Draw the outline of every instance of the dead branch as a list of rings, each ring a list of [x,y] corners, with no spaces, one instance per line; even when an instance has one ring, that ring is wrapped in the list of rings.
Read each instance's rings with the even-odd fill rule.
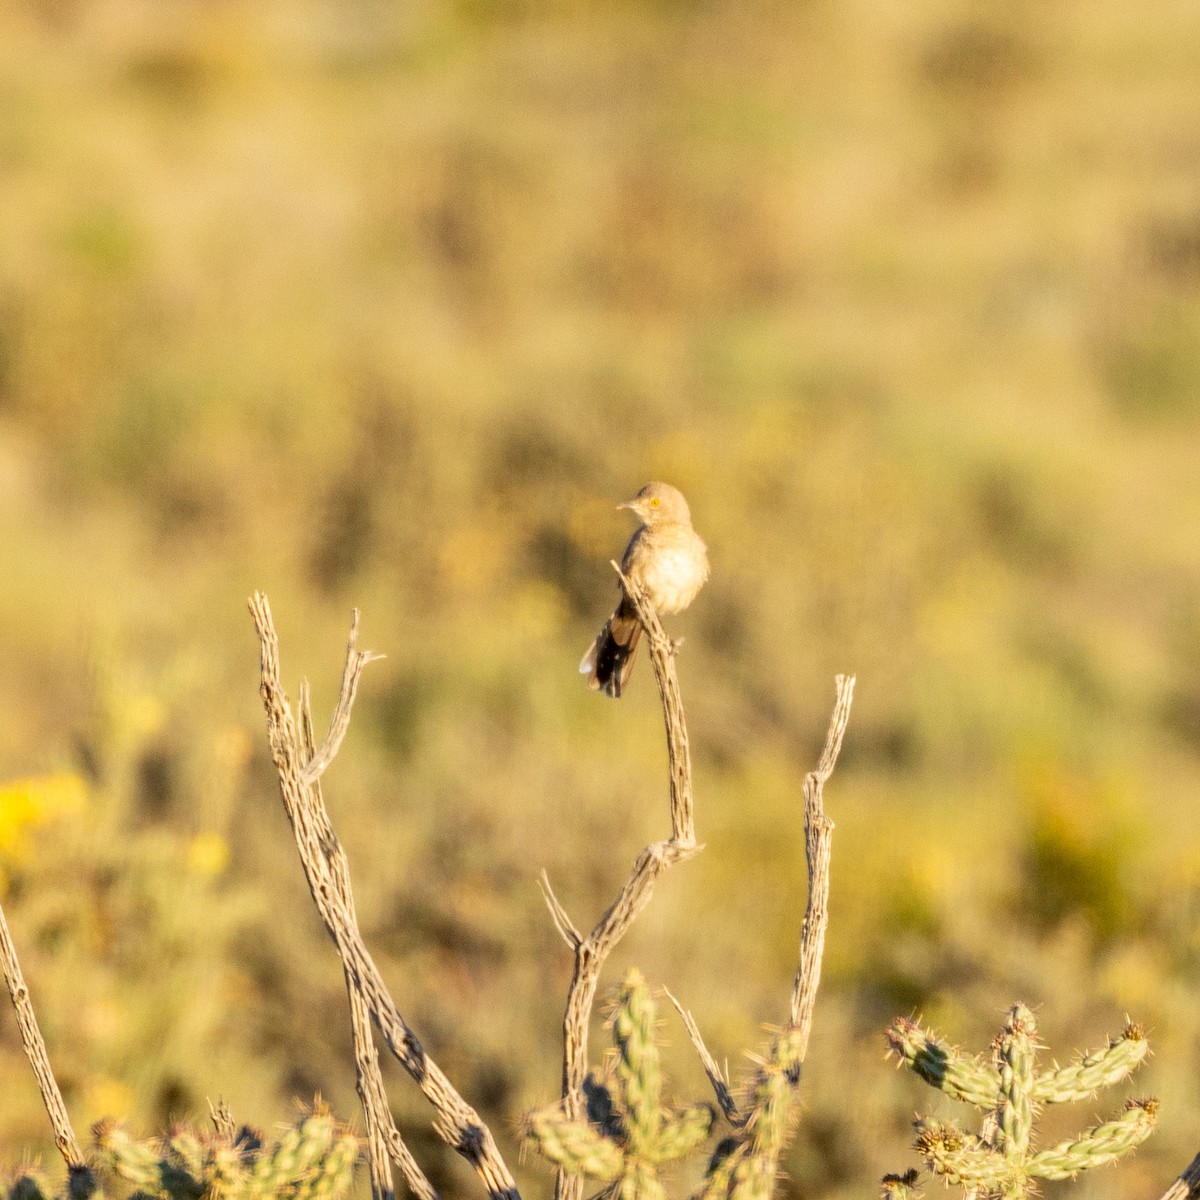
[[[373,1200],[394,1200],[394,1183],[391,1167],[394,1156],[411,1191],[422,1200],[437,1200],[436,1194],[395,1127],[387,1101],[377,1049],[371,1029],[370,1011],[352,976],[343,961],[350,1011],[356,1070],[356,1090],[364,1111],[367,1156]],[[327,861],[336,891],[353,918],[355,914],[346,858],[337,843],[324,806],[319,774],[312,775],[316,827],[321,831]],[[343,713],[340,730],[325,766],[330,762],[345,735],[358,675],[369,660],[363,659],[352,676],[350,666],[357,661],[354,654],[358,613],[354,612],[347,656],[347,665],[335,714]],[[306,679],[301,684],[298,704],[303,751],[310,765],[315,759],[310,690]],[[336,715],[325,745],[330,745],[339,719]]]
[[[1160,1198],[1160,1200],[1196,1200],[1200,1195],[1200,1154],[1189,1165]]]
[[[223,1098],[219,1098],[216,1103],[209,1101],[209,1108],[210,1118],[218,1135],[232,1141],[237,1132],[237,1125],[228,1104]]]
[[[804,1061],[810,1035],[817,991],[819,987],[825,935],[828,922],[829,868],[834,824],[825,814],[823,804],[823,787],[833,770],[839,754],[850,714],[855,678],[839,675],[836,679],[837,697],[825,744],[816,769],[806,776],[803,787],[806,854],[808,873],[808,894],[801,940],[800,959],[793,989],[791,1005],[791,1025],[799,1031],[799,1063]]]
[[[800,1035],[795,1039],[796,1052],[791,1063],[796,1080],[806,1056],[820,976],[828,916],[829,876],[833,822],[826,816],[823,806],[823,787],[833,770],[839,755],[851,708],[855,678],[840,675],[836,677],[837,696],[824,747],[816,768],[806,776],[803,786],[806,857],[808,872],[806,910],[802,928],[799,964],[792,991],[789,1028]],[[733,1098],[727,1080],[708,1051],[693,1016],[668,992],[683,1021],[708,1076],[721,1109],[733,1127],[745,1127],[749,1115],[739,1111]]]
[[[575,927],[553,891],[547,872],[543,869],[539,878],[544,900],[550,912],[556,928],[573,952],[578,948],[582,941],[582,936]]]
[[[582,1089],[587,1071],[589,1025],[601,971],[607,957],[649,901],[658,878],[669,867],[690,858],[702,848],[695,840],[690,754],[682,704],[673,659],[675,646],[663,629],[657,615],[641,588],[625,577],[614,563],[622,584],[641,620],[662,703],[668,750],[671,838],[650,844],[640,853],[619,895],[588,936],[582,938],[543,877],[543,891],[557,928],[574,951],[574,965],[563,1022],[564,1054],[562,1080],[563,1107],[569,1120],[581,1120],[586,1107]],[[559,1169],[555,1190],[555,1200],[581,1200],[584,1178]]]
[[[319,749],[313,749],[311,727],[306,732],[306,740],[309,751],[308,760],[303,772],[304,783],[313,783],[324,773],[337,753],[348,730],[351,711],[361,673],[366,664],[384,657],[370,652],[356,652],[355,647],[357,636],[359,613],[356,608],[353,613],[346,661],[338,697],[327,734]]]
[[[53,1128],[55,1144],[72,1173],[86,1171],[86,1165],[73,1131],[68,1113],[50,1064],[49,1058],[3,910],[0,905],[0,956],[6,983],[15,1008],[23,1047],[33,1069],[41,1095]]]
[[[690,751],[679,686],[674,666],[676,643],[666,635],[655,611],[644,592],[626,578],[615,561],[611,564],[616,571],[626,594],[635,606],[646,637],[662,704],[668,754],[670,809],[672,828],[671,841],[681,847],[695,847],[694,810],[692,792]]]
[[[282,687],[278,638],[266,597],[259,592],[249,601],[260,643],[260,691],[266,711],[270,749],[278,772],[282,801],[294,834],[310,892],[342,960],[349,988],[360,997],[395,1057],[416,1082],[437,1113],[434,1128],[447,1143],[470,1162],[494,1200],[520,1200],[516,1185],[488,1127],[432,1060],[400,1014],[363,941],[355,916],[348,866],[329,819],[316,781],[330,763],[345,733],[357,683],[363,669],[374,656],[356,650],[357,614],[351,630],[341,692],[325,745],[314,757],[308,753],[312,738],[306,697],[301,700],[301,725],[310,727],[303,735]],[[429,1199],[435,1195],[388,1117],[376,1058],[374,1068],[362,1045],[361,1029],[355,1035],[360,1088],[368,1121],[374,1121],[374,1136],[382,1138],[416,1195]],[[386,1186],[386,1176],[377,1181],[373,1164],[372,1185]]]
[[[722,1070],[708,1050],[694,1017],[668,989],[663,989],[679,1014],[701,1061],[722,1111],[731,1126],[738,1128],[745,1124],[745,1118],[739,1111],[727,1078],[727,1074]]]

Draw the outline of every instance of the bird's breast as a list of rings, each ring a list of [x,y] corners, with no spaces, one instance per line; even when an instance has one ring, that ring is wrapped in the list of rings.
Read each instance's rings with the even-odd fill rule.
[[[681,544],[660,546],[647,559],[642,576],[642,581],[655,608],[660,612],[669,614],[681,611],[692,602],[708,576],[708,561],[704,544],[696,535]]]

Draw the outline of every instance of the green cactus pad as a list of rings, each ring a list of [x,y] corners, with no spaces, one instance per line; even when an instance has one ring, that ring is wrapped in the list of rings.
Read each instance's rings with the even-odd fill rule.
[[[997,1070],[977,1057],[967,1055],[926,1031],[909,1019],[899,1017],[886,1031],[890,1049],[924,1080],[950,1097],[984,1108],[994,1105],[999,1087],[999,1078]]]
[[[661,1057],[655,1039],[656,1010],[647,985],[637,968],[629,971],[617,995],[610,1021],[614,1044],[617,1051],[616,1077],[629,1123],[628,1131],[632,1153],[636,1157],[647,1152],[657,1141],[662,1121],[662,1086]]]
[[[529,1144],[556,1166],[610,1185],[604,1195],[622,1200],[661,1200],[665,1195],[658,1173],[660,1167],[694,1152],[710,1135],[717,1116],[711,1105],[699,1104],[676,1110],[664,1106],[661,1056],[655,1038],[656,1008],[649,989],[639,972],[631,969],[616,994],[608,1022],[615,1048],[604,1077],[589,1076],[584,1087],[587,1111],[582,1119],[569,1118],[562,1102],[530,1112],[525,1119],[525,1137]]]
[[[1066,1141],[1032,1156],[1028,1167],[1030,1175],[1049,1180],[1070,1179],[1084,1170],[1109,1164],[1140,1146],[1152,1133],[1156,1124],[1158,1105],[1154,1099],[1128,1100],[1123,1114],[1114,1120],[1096,1126],[1076,1140]]]
[[[1146,1058],[1150,1049],[1140,1026],[1130,1023],[1119,1038],[1113,1039],[1105,1049],[1083,1055],[1078,1062],[1062,1068],[1057,1068],[1035,1081],[1033,1099],[1039,1103],[1076,1102],[1089,1099],[1102,1088],[1114,1085],[1130,1075]]]
[[[1032,1087],[1035,1052],[1033,1038],[1037,1030],[1032,1015],[1024,1005],[1016,1005],[1010,1012],[1009,1018],[996,1045],[996,1065],[1000,1083],[996,1113],[998,1147],[1007,1158],[1024,1159],[1028,1153],[1033,1122]]]
[[[621,1146],[587,1122],[570,1120],[559,1103],[527,1114],[525,1135],[535,1149],[557,1166],[577,1174],[582,1174],[602,1182],[612,1182],[619,1178],[624,1166],[625,1155]]]
[[[282,1200],[337,1200],[350,1190],[360,1148],[360,1140],[318,1103],[296,1124],[283,1130],[272,1144],[244,1125],[236,1129],[231,1119],[218,1122],[214,1133],[200,1133],[183,1125],[175,1126],[163,1138],[139,1140],[113,1121],[100,1122],[93,1130],[96,1166],[134,1188],[131,1198],[162,1200],[252,1200],[268,1196]]]

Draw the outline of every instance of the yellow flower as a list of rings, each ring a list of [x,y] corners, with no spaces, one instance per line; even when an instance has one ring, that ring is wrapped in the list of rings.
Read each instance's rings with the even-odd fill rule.
[[[71,771],[23,778],[0,784],[0,861],[16,862],[27,853],[30,830],[39,825],[81,812],[87,802],[87,787],[81,777]]]
[[[198,834],[192,838],[187,851],[187,867],[190,872],[198,876],[214,877],[223,873],[229,865],[230,850],[226,839],[216,832],[209,831]]]

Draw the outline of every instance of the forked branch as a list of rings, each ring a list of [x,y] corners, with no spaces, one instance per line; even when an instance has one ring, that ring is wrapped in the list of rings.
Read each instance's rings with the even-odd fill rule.
[[[544,873],[541,886],[556,926],[573,951],[574,965],[563,1022],[564,1051],[562,1081],[563,1107],[568,1120],[579,1121],[585,1110],[583,1087],[587,1072],[589,1027],[600,974],[607,957],[649,901],[658,878],[669,867],[690,858],[702,848],[695,839],[690,753],[682,703],[674,663],[674,644],[666,634],[651,603],[640,586],[626,577],[614,563],[625,592],[635,607],[645,635],[663,709],[668,751],[671,838],[649,844],[640,854],[618,896],[586,937],[581,936],[556,898]],[[555,1200],[581,1200],[583,1177],[560,1169],[556,1179]]]
[[[395,1057],[416,1082],[437,1113],[434,1129],[447,1143],[471,1163],[490,1195],[498,1200],[520,1200],[516,1185],[488,1127],[432,1060],[400,1014],[362,938],[355,915],[348,866],[329,819],[317,781],[332,760],[345,733],[356,687],[364,666],[376,656],[356,650],[357,613],[351,631],[342,686],[330,733],[321,749],[313,753],[306,692],[302,699],[299,725],[282,687],[278,639],[266,597],[259,592],[249,601],[260,643],[260,691],[266,711],[270,747],[277,770],[282,800],[294,834],[311,894],[342,960],[348,986],[360,997]],[[377,1144],[371,1158],[373,1187],[387,1188],[387,1180],[377,1165],[378,1146],[385,1144],[416,1194],[428,1200],[435,1194],[388,1118],[377,1063],[372,1063],[373,1047],[365,1047],[357,1003],[352,1000],[360,1087],[369,1126],[369,1140]]]
[[[436,1195],[393,1123],[387,1101],[377,1049],[372,1032],[370,1012],[352,974],[342,962],[351,1014],[351,1025],[356,1067],[356,1089],[364,1112],[366,1148],[373,1200],[394,1200],[394,1186],[392,1168],[393,1160],[399,1165],[411,1191],[422,1200],[437,1200]],[[311,782],[316,810],[316,827],[321,830],[325,856],[336,890],[353,919],[355,912],[346,859],[328,822],[318,774]],[[315,760],[314,742],[309,687],[306,679],[301,685],[298,707],[303,750],[310,764]],[[355,681],[367,660],[354,658],[358,614],[356,610],[352,624],[347,664],[356,663]],[[344,724],[337,740],[339,745],[348,724],[353,692],[344,707]],[[342,693],[346,695],[348,683],[344,675]],[[322,816],[327,826],[322,828]]]

